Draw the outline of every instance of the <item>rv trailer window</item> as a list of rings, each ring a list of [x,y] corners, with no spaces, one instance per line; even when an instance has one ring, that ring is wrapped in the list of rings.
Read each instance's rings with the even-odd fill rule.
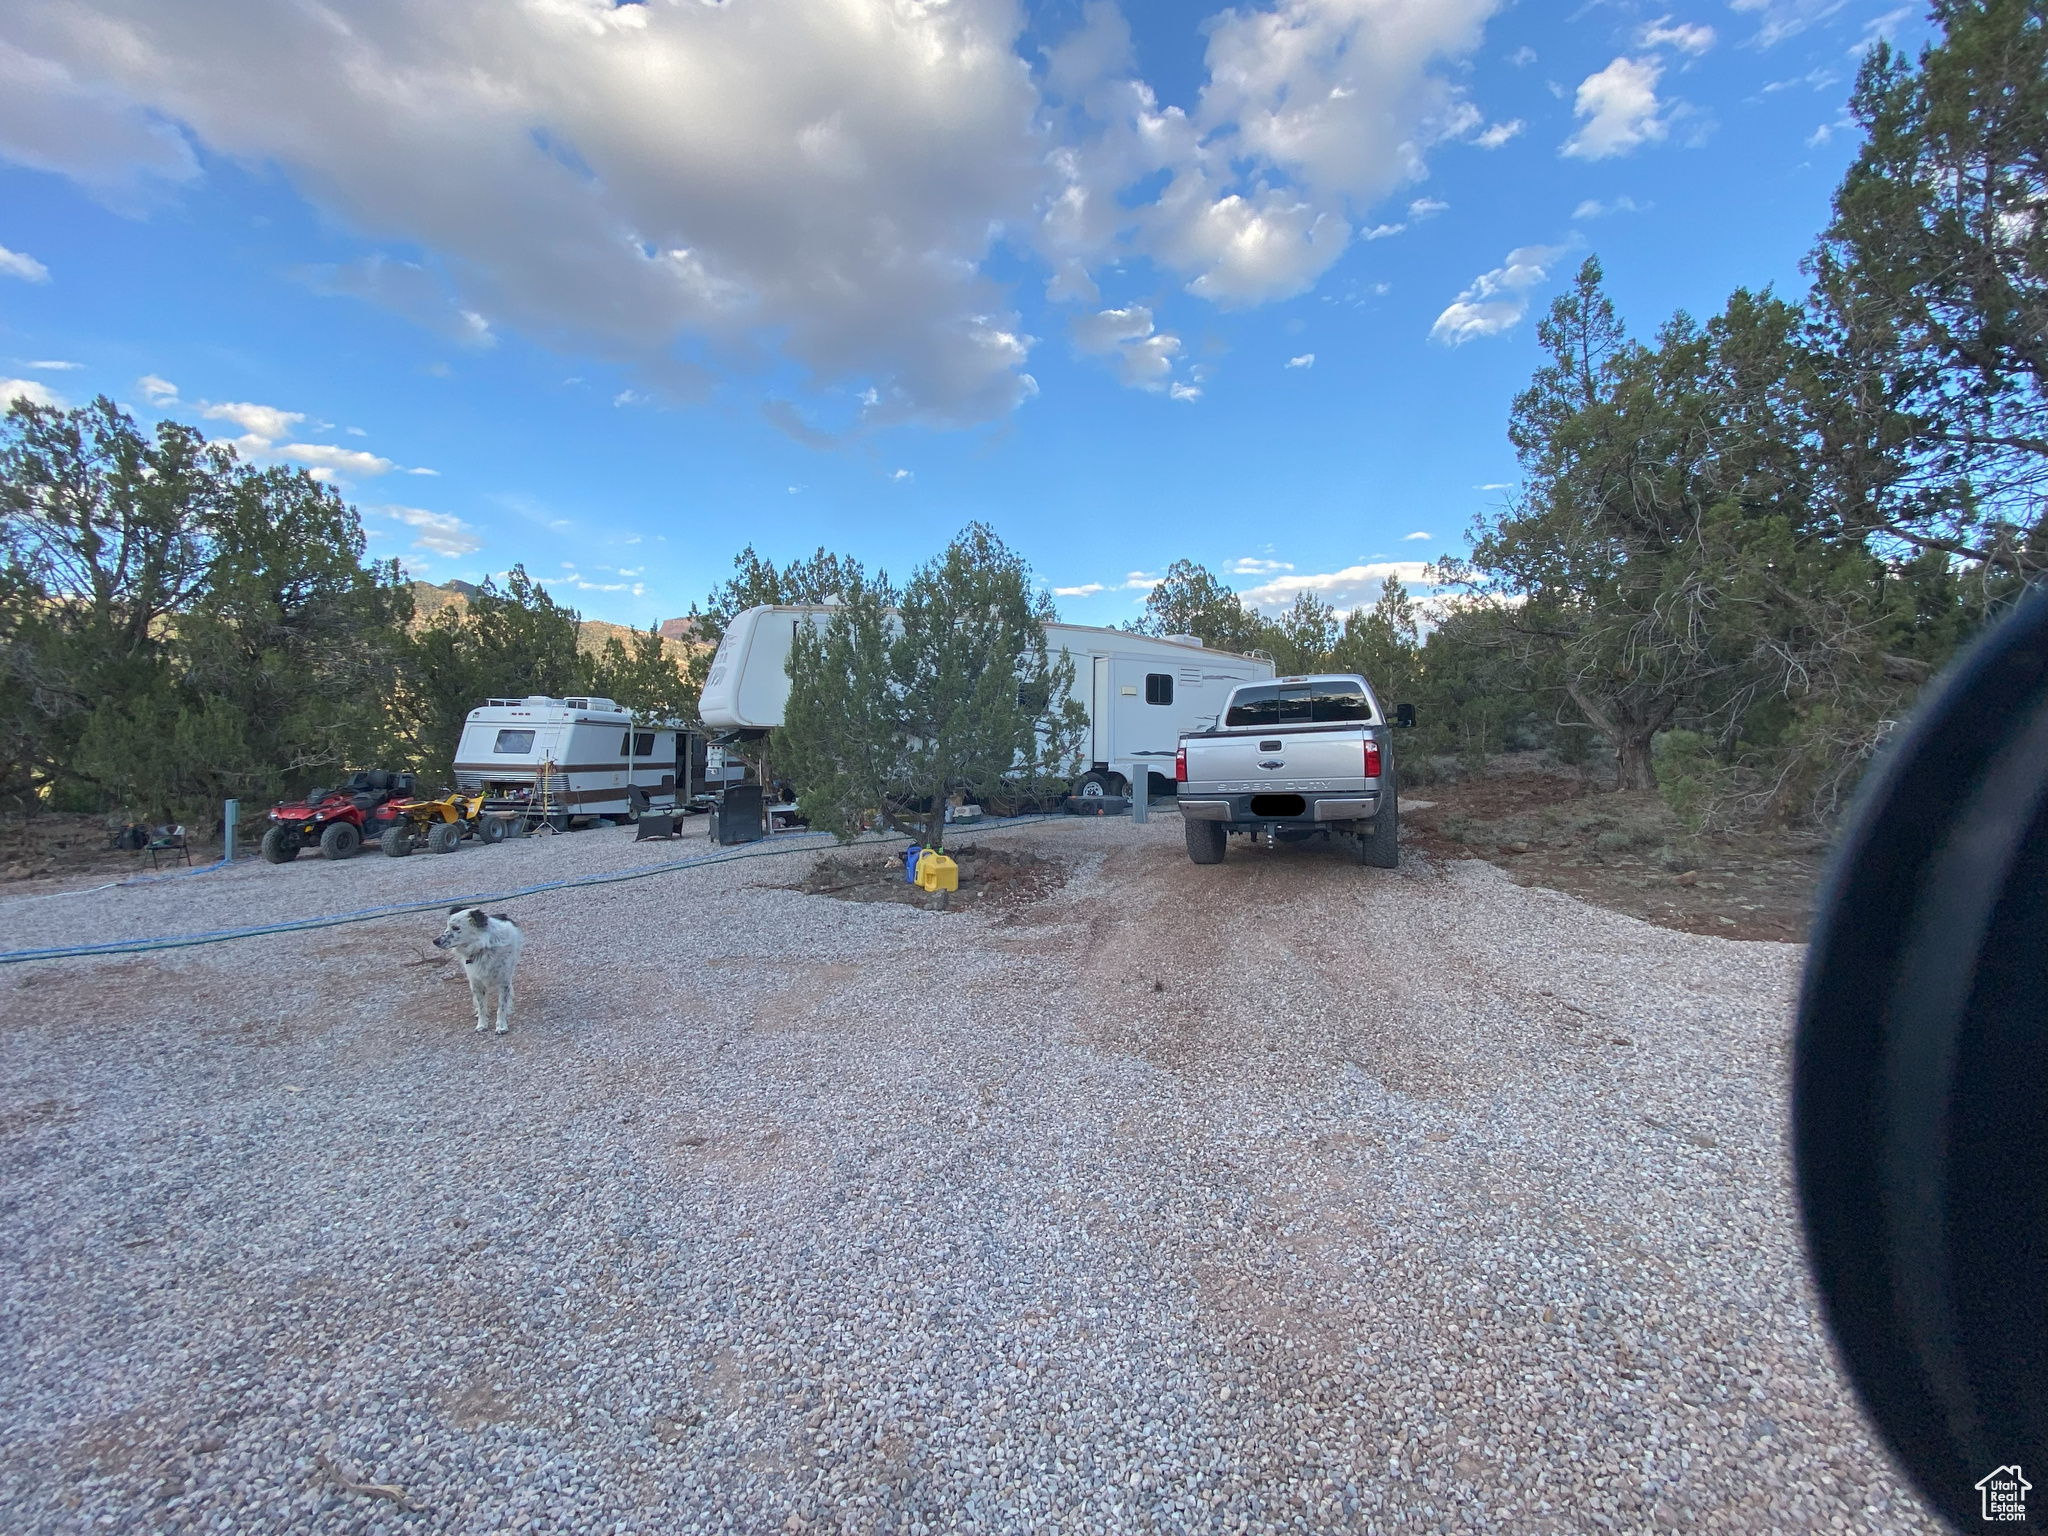
[[[633,747],[633,755],[643,757],[652,756],[655,737],[654,733],[635,733]]]
[[[1234,696],[1225,720],[1226,727],[1258,727],[1279,724],[1279,688],[1275,685],[1240,688]]]
[[[619,756],[630,756],[633,732],[629,731],[623,731]]]
[[[495,753],[525,755],[531,752],[535,734],[534,730],[501,729],[497,735],[493,749]]]
[[[1147,674],[1145,682],[1145,697],[1148,705],[1171,705],[1173,701],[1174,679],[1171,674]]]

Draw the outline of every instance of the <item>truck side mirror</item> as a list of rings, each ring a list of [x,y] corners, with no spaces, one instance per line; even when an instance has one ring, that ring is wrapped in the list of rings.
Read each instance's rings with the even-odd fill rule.
[[[1416,714],[1415,707],[1410,703],[1399,703],[1396,707],[1396,713],[1395,724],[1397,728],[1410,729],[1416,727]]]

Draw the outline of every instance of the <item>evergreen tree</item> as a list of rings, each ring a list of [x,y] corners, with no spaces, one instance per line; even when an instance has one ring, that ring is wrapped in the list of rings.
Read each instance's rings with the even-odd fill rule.
[[[1031,591],[1028,568],[986,525],[973,524],[895,594],[884,576],[869,584],[856,571],[827,621],[798,629],[788,665],[793,688],[775,748],[814,824],[850,837],[871,813],[908,832],[919,818],[927,845],[942,844],[945,806],[955,791],[986,799],[1010,792],[1043,793],[1075,772],[1086,713],[1070,696],[1075,671],[1071,657],[1049,655],[1044,626],[1055,618],[1048,595]]]

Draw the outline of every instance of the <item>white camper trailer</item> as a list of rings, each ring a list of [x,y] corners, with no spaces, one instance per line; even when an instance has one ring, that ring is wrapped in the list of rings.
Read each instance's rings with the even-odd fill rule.
[[[1192,637],[1153,637],[1115,630],[1057,623],[1045,626],[1051,655],[1067,652],[1075,667],[1073,695],[1089,713],[1084,770],[1073,789],[1081,794],[1124,794],[1141,768],[1149,775],[1153,792],[1171,793],[1174,755],[1181,733],[1212,725],[1234,685],[1274,677],[1272,661],[1208,649]],[[786,664],[798,626],[822,622],[833,610],[814,606],[773,606],[752,608],[734,617],[716,653],[701,696],[700,715],[708,727],[733,734],[758,735],[781,725],[790,687]]]
[[[544,804],[550,823],[565,828],[570,817],[629,817],[645,810],[671,810],[677,799],[677,731],[673,726],[634,720],[632,715],[607,698],[533,696],[522,699],[490,699],[469,714],[454,757],[457,789],[488,796],[488,809],[540,813]]]

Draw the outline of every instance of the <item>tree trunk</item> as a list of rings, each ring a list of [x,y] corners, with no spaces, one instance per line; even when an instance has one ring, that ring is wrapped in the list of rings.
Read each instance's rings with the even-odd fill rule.
[[[1656,791],[1657,785],[1651,752],[1654,728],[1624,733],[1615,742],[1618,790]]]
[[[1645,704],[1629,699],[1612,700],[1604,707],[1574,682],[1566,682],[1567,692],[1586,716],[1589,722],[1605,736],[1615,751],[1618,790],[1655,791],[1657,787],[1651,751],[1654,736],[1668,724],[1676,709],[1677,700],[1668,697]]]
[[[933,793],[931,810],[928,815],[924,846],[935,849],[942,848],[943,842],[947,796],[943,788]]]

